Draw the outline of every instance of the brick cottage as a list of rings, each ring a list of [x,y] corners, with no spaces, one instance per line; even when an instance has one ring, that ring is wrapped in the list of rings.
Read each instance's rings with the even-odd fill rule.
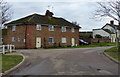
[[[33,14],[23,18],[13,21],[4,25],[7,26],[7,35],[3,36],[3,42],[5,45],[8,44],[12,44],[16,46],[16,48],[40,48],[47,47],[68,46],[72,46],[79,45],[79,28],[80,28],[79,26],[72,23],[62,18],[53,17],[53,13],[48,10],[47,10],[45,15]]]

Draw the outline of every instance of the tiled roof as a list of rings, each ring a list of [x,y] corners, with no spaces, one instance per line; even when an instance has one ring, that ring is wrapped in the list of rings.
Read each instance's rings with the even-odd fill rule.
[[[43,24],[54,25],[65,26],[76,27],[80,28],[80,26],[74,24],[62,18],[53,17],[49,17],[44,15],[35,14],[31,14],[33,15],[30,15],[26,17],[13,21],[4,25],[8,26],[12,25],[10,26],[14,25],[25,24]]]

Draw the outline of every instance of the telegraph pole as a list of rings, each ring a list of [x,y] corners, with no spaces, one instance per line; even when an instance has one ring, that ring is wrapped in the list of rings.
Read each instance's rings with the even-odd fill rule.
[[[120,7],[119,7],[120,6],[120,3],[118,3],[118,14],[119,16],[118,16],[118,28],[120,27]],[[120,52],[120,32],[118,37],[118,50]],[[119,32],[119,31],[118,31]]]
[[[116,45],[118,51],[118,36],[117,31],[117,27],[115,25],[115,29],[116,39]]]

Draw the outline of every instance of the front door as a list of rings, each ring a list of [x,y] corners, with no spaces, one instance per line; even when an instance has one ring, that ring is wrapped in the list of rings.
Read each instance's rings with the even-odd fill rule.
[[[41,39],[42,38],[38,37],[36,39],[36,48],[41,48]]]
[[[72,46],[75,46],[75,39],[73,37],[71,41],[72,42]]]

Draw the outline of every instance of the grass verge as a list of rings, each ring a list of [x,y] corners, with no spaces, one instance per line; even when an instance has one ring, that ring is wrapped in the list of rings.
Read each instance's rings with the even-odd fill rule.
[[[119,56],[120,52],[119,50],[118,52],[116,47],[115,47],[105,50],[105,54],[106,53],[112,57],[113,58],[119,61],[120,61],[120,54]]]
[[[48,47],[44,49],[54,49],[67,48],[81,48],[94,47],[107,46],[115,46],[117,44],[113,43],[93,43],[89,45],[84,45],[72,47]]]
[[[23,57],[19,55],[2,55],[2,71],[0,71],[1,72],[5,72],[5,71],[10,69],[11,68],[15,66],[22,61]]]

